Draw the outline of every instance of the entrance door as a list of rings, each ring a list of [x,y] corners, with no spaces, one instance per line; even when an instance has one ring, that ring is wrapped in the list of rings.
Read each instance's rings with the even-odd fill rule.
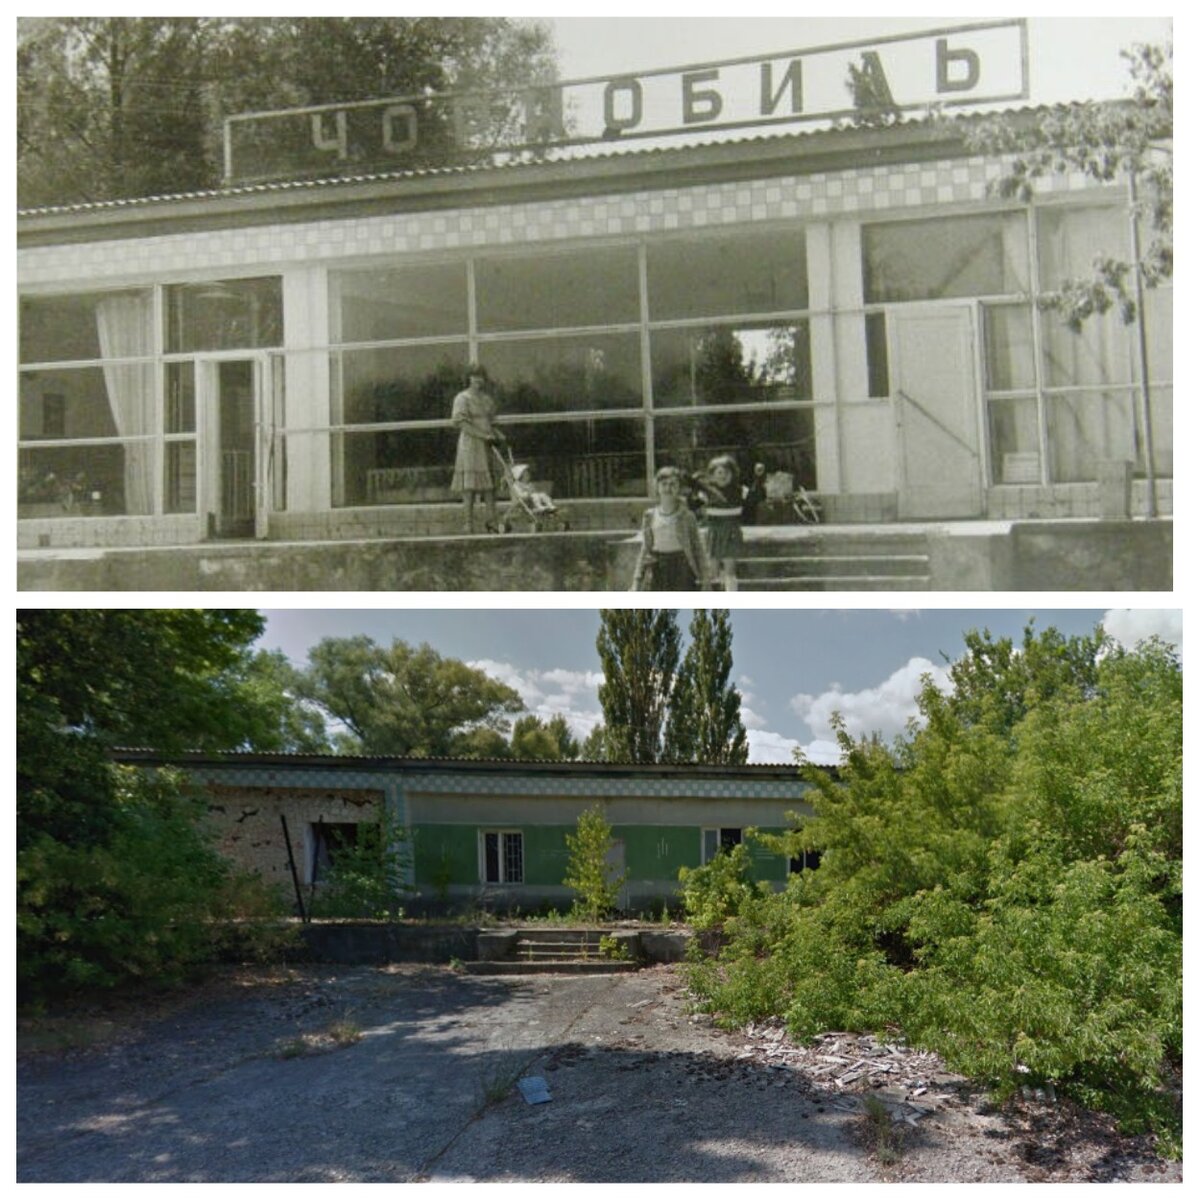
[[[208,444],[214,451],[209,457],[207,475],[207,507],[212,535],[221,538],[244,538],[265,535],[266,519],[264,505],[266,494],[262,478],[263,462],[259,450],[262,365],[257,358],[211,360],[203,363],[208,403]]]
[[[897,437],[898,512],[901,519],[963,518],[983,515],[983,474],[980,447],[980,405],[975,352],[973,313],[969,306],[957,305],[889,312],[892,388]]]

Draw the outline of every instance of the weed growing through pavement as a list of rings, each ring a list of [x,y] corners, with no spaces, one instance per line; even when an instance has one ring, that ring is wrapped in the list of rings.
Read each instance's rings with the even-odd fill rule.
[[[866,1095],[863,1100],[867,1127],[877,1160],[883,1166],[890,1166],[899,1161],[903,1150],[904,1130],[901,1124],[893,1121],[891,1112],[887,1105],[873,1095]]]

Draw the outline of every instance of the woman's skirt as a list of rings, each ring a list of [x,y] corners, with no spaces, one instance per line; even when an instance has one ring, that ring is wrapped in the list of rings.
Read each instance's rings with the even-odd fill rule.
[[[646,585],[647,590],[678,591],[692,591],[699,590],[699,584],[683,551],[664,553],[657,553],[653,555],[650,577]]]

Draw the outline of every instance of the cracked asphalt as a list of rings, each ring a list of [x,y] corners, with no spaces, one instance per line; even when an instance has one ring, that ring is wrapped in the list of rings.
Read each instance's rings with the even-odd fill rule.
[[[88,1050],[24,1052],[18,1039],[17,1179],[22,1182],[719,1182],[1022,1181],[1030,1178],[1014,1116],[990,1111],[966,1093],[903,1134],[902,1175],[880,1161],[860,1106],[801,1068],[747,1055],[744,1034],[721,1031],[688,1013],[678,969],[664,965],[630,975],[470,977],[440,967],[394,966],[234,973],[169,1005],[116,1019],[102,1043]],[[1140,1150],[1108,1177],[1127,1179],[1179,1178]],[[513,1085],[522,1074],[544,1076],[553,1099],[529,1106]]]

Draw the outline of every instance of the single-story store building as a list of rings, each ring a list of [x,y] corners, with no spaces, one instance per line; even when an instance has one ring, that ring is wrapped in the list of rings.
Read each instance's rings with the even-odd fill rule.
[[[740,843],[747,827],[778,833],[791,826],[788,815],[812,812],[804,800],[808,787],[794,765],[725,766],[443,759],[252,753],[192,753],[166,758],[149,750],[121,751],[120,761],[146,767],[169,765],[183,770],[202,789],[221,852],[234,862],[293,893],[292,865],[303,894],[310,894],[340,846],[356,839],[358,827],[387,813],[393,826],[405,830],[406,870],[416,901],[527,909],[546,902],[568,907],[573,896],[563,883],[568,861],[567,839],[583,810],[599,806],[613,831],[612,863],[615,874],[628,873],[620,906],[633,911],[676,896],[679,868],[701,866],[722,847]],[[815,859],[791,860],[750,844],[754,876],[781,886],[791,872],[814,866]]]
[[[1130,259],[1134,235],[1129,190],[1068,171],[1042,180],[1029,203],[999,198],[988,186],[1007,170],[1004,158],[971,148],[976,115],[869,126],[844,121],[803,132],[751,130],[735,139],[512,156],[505,162],[234,182],[209,192],[28,210],[19,214],[20,357],[19,548],[91,550],[50,578],[25,559],[21,586],[77,586],[162,587],[145,557],[165,546],[217,573],[242,550],[223,587],[317,587],[293,561],[299,543],[340,588],[470,587],[465,569],[429,563],[405,576],[361,545],[457,533],[462,522],[449,487],[456,448],[450,405],[470,361],[488,370],[510,446],[569,516],[570,532],[536,538],[528,559],[495,568],[490,587],[605,588],[604,543],[586,542],[594,568],[538,572],[556,541],[629,534],[663,463],[695,471],[720,452],[783,474],[819,498],[824,528],[973,521],[992,529],[1045,522],[1060,557],[1095,524],[1125,521],[1095,562],[1129,561],[1115,580],[1080,567],[1081,587],[1168,588],[1172,499],[1172,287],[1149,289],[1135,325],[1110,312],[1074,332],[1037,300],[1069,277],[1089,274],[1096,255]],[[104,581],[85,572],[105,552],[140,550]],[[352,543],[360,549],[335,563],[320,548]],[[1150,536],[1167,572],[1150,570]]]

